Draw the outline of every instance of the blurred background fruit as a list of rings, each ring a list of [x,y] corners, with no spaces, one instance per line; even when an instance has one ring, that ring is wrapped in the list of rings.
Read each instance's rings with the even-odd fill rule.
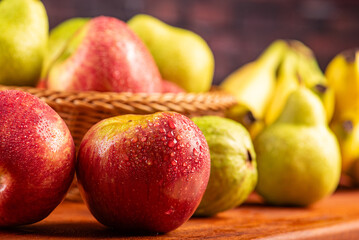
[[[267,47],[259,57],[254,61],[246,64],[227,77],[220,85],[221,89],[235,96],[239,104],[231,108],[227,113],[227,117],[235,120],[243,124],[250,132],[253,138],[265,125],[269,125],[275,121],[281,112],[289,94],[297,89],[301,85],[309,89],[320,98],[325,109],[327,122],[331,120],[334,108],[334,91],[328,85],[327,80],[318,65],[312,50],[298,40],[276,40]]]
[[[175,83],[188,92],[208,92],[212,84],[214,68],[214,60],[212,52],[203,38],[195,33],[186,29],[171,26],[152,16],[141,14],[136,15],[127,22],[129,27],[140,37],[150,51],[158,67],[162,77],[168,81]]]
[[[218,1],[210,0],[206,1],[176,0],[108,0],[104,1],[98,0],[42,0],[50,17],[49,21],[52,28],[67,19],[75,17],[92,17],[100,15],[105,15],[117,17],[122,20],[126,21],[139,13],[149,14],[171,25],[194,31],[207,41],[214,54],[216,62],[214,76],[214,84],[218,85],[224,78],[244,64],[257,58],[268,45],[277,39],[297,39],[311,48],[315,54],[322,71],[332,58],[338,53],[346,49],[357,47],[359,36],[359,2],[351,0],[308,0],[298,1],[294,0],[284,1],[277,0],[271,1],[257,0],[259,1],[243,0],[239,1],[235,0]]]
[[[82,27],[89,21],[89,18],[73,18],[65,21],[61,23],[50,31],[47,47],[45,54],[42,70],[41,78],[46,78],[47,73],[49,68],[54,61],[61,55],[68,42],[73,35]]]
[[[46,11],[41,1],[35,0],[4,0],[0,2],[0,64],[1,68],[0,75],[0,84],[9,85],[23,85],[34,86],[37,82],[40,76],[44,55],[48,39],[48,19]]]
[[[328,65],[325,72],[329,83],[332,89],[334,89],[336,99],[335,104],[334,116],[330,125],[339,140],[341,150],[343,165],[343,172],[352,175],[354,174],[354,179],[357,175],[353,169],[356,169],[355,163],[359,158],[359,79],[359,49],[349,49],[336,55]]]
[[[130,29],[126,23],[116,18],[105,16],[99,16],[91,19],[70,38],[59,56],[55,59],[48,71],[47,82],[47,87],[52,90],[67,91],[101,91],[124,92],[145,92],[147,93],[162,92],[162,80],[157,66],[150,52],[141,39]]]

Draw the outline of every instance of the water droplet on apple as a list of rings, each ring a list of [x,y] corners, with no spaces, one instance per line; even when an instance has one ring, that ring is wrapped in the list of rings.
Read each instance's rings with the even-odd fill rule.
[[[145,137],[144,135],[141,139],[142,142],[145,142],[147,139],[146,135]]]
[[[131,140],[132,143],[136,143],[138,140],[138,139],[135,135]]]
[[[170,140],[168,143],[168,145],[170,148],[174,147],[175,143],[174,141]]]
[[[187,162],[184,162],[183,165],[185,167],[188,165]]]
[[[176,127],[173,121],[171,119],[170,121],[169,119],[168,124],[171,129],[175,129]]]
[[[167,137],[173,137],[173,132],[171,131],[167,133]]]
[[[173,213],[174,211],[174,209],[170,208],[172,209],[170,209],[164,213],[167,215],[169,215]]]
[[[165,141],[166,139],[166,137],[162,136],[161,139],[161,141]]]
[[[177,135],[176,138],[179,142],[182,138],[180,135]]]
[[[175,155],[175,152],[171,152],[170,155],[172,157],[176,156]]]
[[[193,155],[197,156],[198,154],[198,152],[196,148],[193,148]]]
[[[174,166],[177,165],[177,161],[175,160],[174,160],[170,163]]]
[[[159,130],[162,134],[163,132],[164,134],[165,130],[164,128],[160,128]]]

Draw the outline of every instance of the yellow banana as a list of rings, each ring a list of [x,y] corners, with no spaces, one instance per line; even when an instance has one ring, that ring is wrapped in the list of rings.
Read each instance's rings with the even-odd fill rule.
[[[334,113],[335,96],[333,88],[330,87],[327,80],[325,76],[318,65],[314,55],[311,50],[302,43],[292,39],[291,44],[298,54],[299,61],[298,62],[297,72],[300,79],[304,84],[308,88],[312,90],[321,100],[325,108],[327,120],[329,123]]]
[[[328,65],[325,73],[327,78],[330,85],[334,89],[336,98],[335,108],[334,119],[343,119],[342,115],[348,112],[352,112],[359,113],[359,50],[349,50],[344,52],[337,55]]]
[[[282,111],[287,99],[291,92],[298,88],[299,84],[297,73],[297,65],[298,59],[297,55],[293,50],[289,49],[285,55],[281,64],[279,68],[278,75],[277,83],[275,88],[274,93],[267,110],[265,117],[265,124],[269,125],[275,121]]]
[[[342,158],[342,172],[349,173],[355,160],[359,160],[359,119],[357,115],[353,112],[348,112],[347,114],[343,114],[340,119],[335,120],[329,125],[337,137],[340,147]]]
[[[252,139],[262,130],[265,125],[263,120],[259,119],[256,119],[249,108],[243,105],[239,104],[238,104],[228,110],[225,114],[226,117],[234,120],[241,123],[243,125],[247,128],[252,138]]]
[[[343,161],[342,168],[343,172],[348,174],[355,178],[353,174],[357,162],[359,162],[359,50],[352,49],[343,52],[334,57],[332,61],[328,65],[325,72],[327,78],[330,86],[334,89],[336,102],[335,105],[334,116],[330,125],[331,128],[336,135],[339,142]]]
[[[254,122],[263,120],[270,100],[272,97],[276,83],[276,71],[288,46],[284,40],[277,40],[268,47],[256,61],[247,64],[231,74],[224,80],[220,86],[221,88],[236,97],[239,104],[229,111],[228,116],[244,124],[250,131]],[[244,119],[250,115],[253,121],[249,124],[245,124]],[[257,132],[257,130],[251,132]]]

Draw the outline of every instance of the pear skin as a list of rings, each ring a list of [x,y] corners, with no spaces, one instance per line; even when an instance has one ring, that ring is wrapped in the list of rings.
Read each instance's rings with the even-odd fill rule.
[[[330,195],[336,188],[339,182],[341,170],[341,157],[338,142],[335,136],[328,127],[326,121],[326,114],[323,106],[319,98],[306,87],[301,87],[289,95],[289,97],[283,111],[277,120],[271,125],[267,127],[255,138],[254,142],[255,150],[257,154],[258,178],[257,191],[264,199],[267,203],[275,205],[283,205],[306,206],[314,203]]]
[[[35,86],[40,77],[42,65],[48,38],[48,18],[44,7],[41,1],[35,0],[2,0],[0,3],[0,62],[1,69],[0,74],[0,84],[9,85],[22,85]]]
[[[214,68],[214,59],[213,54],[210,48],[203,38],[191,31],[169,25],[151,16],[143,14],[138,14],[128,21],[129,26],[142,40],[150,51],[156,62],[162,77],[167,80],[173,82],[188,92],[204,92],[209,91],[212,83]]]

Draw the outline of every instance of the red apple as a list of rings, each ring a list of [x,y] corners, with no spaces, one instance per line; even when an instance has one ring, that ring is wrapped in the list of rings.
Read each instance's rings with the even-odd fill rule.
[[[106,119],[93,126],[85,135],[80,146],[76,170],[81,194],[91,212],[97,220],[103,224],[121,231],[130,232],[166,232],[176,229],[190,218],[201,201],[209,179],[210,169],[210,159],[208,145],[201,131],[191,120],[180,114],[172,112],[166,112],[149,115],[125,115]]]
[[[163,79],[162,82],[162,92],[165,93],[181,93],[186,91],[175,83]]]
[[[149,93],[162,91],[161,78],[159,71],[152,56],[142,41],[128,27],[126,23],[115,18],[100,16],[92,19],[79,30],[69,41],[62,55],[57,59],[49,70],[48,81],[48,89],[67,91],[86,91],[90,90],[103,91],[126,92],[145,92]]]
[[[75,148],[73,140],[65,123],[55,111],[35,96],[24,92],[13,90],[0,91],[0,227],[13,226],[33,223],[41,220],[48,216],[63,199],[74,177],[75,163]]]

